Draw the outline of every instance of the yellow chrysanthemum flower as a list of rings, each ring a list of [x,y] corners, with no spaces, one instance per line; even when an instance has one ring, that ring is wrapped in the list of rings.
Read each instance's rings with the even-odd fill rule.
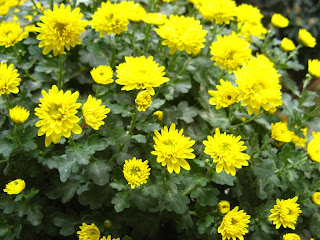
[[[224,217],[221,224],[218,229],[218,233],[221,233],[222,237],[222,240],[229,239],[237,240],[235,239],[239,237],[239,240],[243,240],[243,234],[244,236],[248,232],[247,227],[248,229],[248,223],[250,222],[250,218],[251,216],[247,214],[242,210],[238,211],[240,207],[236,206],[233,210],[229,211]]]
[[[44,47],[43,52],[45,55],[53,51],[53,55],[56,56],[63,53],[65,48],[69,51],[70,50],[70,46],[73,47],[77,44],[81,44],[79,38],[84,31],[85,33],[85,28],[88,24],[88,21],[84,20],[81,20],[83,14],[80,13],[80,8],[76,8],[71,11],[71,7],[69,4],[66,8],[64,4],[60,4],[60,8],[55,4],[53,10],[48,9],[44,11],[44,16],[40,17],[41,23],[37,23],[38,27],[37,30],[40,34],[36,37],[39,41],[40,39],[39,48]]]
[[[289,227],[290,228],[294,230],[295,229],[295,225],[297,221],[299,215],[302,211],[300,210],[299,205],[299,204],[295,202],[299,199],[298,198],[297,196],[293,198],[285,200],[281,199],[277,199],[273,209],[269,210],[272,214],[268,217],[271,222],[272,220],[274,225],[276,225],[276,229],[279,229],[281,225],[285,228]]]
[[[28,118],[30,114],[30,112],[28,111],[23,107],[17,105],[13,108],[9,110],[9,114],[12,121],[13,122],[17,124],[23,124]]]
[[[263,55],[259,55],[259,56],[255,58],[251,58],[247,64],[246,64],[240,69],[234,72],[237,79],[236,82],[240,91],[239,99],[242,100],[242,106],[248,105],[248,112],[251,116],[254,111],[258,115],[260,112],[260,107],[264,108],[267,112],[270,108],[282,105],[281,94],[281,86],[279,80],[280,75],[274,67],[273,63],[269,59]]]
[[[307,146],[307,151],[309,155],[312,160],[320,163],[320,132],[312,132],[313,138],[309,143]]]
[[[271,137],[276,140],[280,142],[290,142],[292,138],[292,132],[288,130],[287,125],[286,123],[282,122],[279,122],[275,123],[271,123]]]
[[[208,20],[217,24],[229,24],[230,22],[231,21],[235,19],[236,13],[236,2],[233,0],[203,0],[202,3],[201,7],[199,9],[200,13],[203,17],[204,19]]]
[[[272,18],[271,19],[271,23],[276,27],[280,28],[284,28],[288,26],[289,24],[289,20],[282,15],[280,14],[275,13],[277,14],[273,14]]]
[[[285,38],[282,39],[280,46],[281,49],[286,52],[294,50],[296,47],[293,41],[285,37]]]
[[[103,37],[107,32],[109,36],[112,32],[114,35],[119,34],[123,31],[129,30],[127,26],[129,23],[128,17],[118,3],[113,4],[109,1],[107,2],[102,2],[101,8],[98,8],[96,12],[92,15],[92,19],[90,23],[92,27],[96,32],[101,31],[100,33],[100,37]]]
[[[247,147],[243,146],[244,142],[239,140],[241,139],[241,136],[235,136],[231,134],[221,134],[219,128],[215,128],[215,136],[207,136],[208,140],[204,140],[203,143],[205,147],[204,153],[210,155],[214,163],[217,163],[216,167],[216,171],[219,173],[224,169],[226,173],[235,176],[236,172],[236,168],[240,169],[244,166],[248,166],[249,165],[248,161],[251,157],[247,154],[241,152],[247,149]]]
[[[147,183],[147,179],[149,178],[150,173],[150,169],[148,164],[148,160],[144,161],[141,160],[143,159],[138,159],[134,158],[127,160],[125,160],[125,163],[123,167],[123,173],[126,180],[127,180],[133,190],[136,186],[139,186],[145,183]]]
[[[294,131],[291,131],[291,139],[292,137],[291,141],[297,146],[301,147],[305,147],[308,140],[307,137],[307,127],[301,129],[300,130],[302,133],[304,137],[300,137],[296,134],[295,133]]]
[[[312,48],[314,48],[316,44],[316,40],[312,35],[311,33],[304,29],[300,29],[298,35],[300,41],[306,46]]]
[[[6,2],[5,0],[6,4],[9,8],[13,8],[19,5],[19,0],[6,0]]]
[[[26,185],[24,180],[19,179],[15,179],[17,180],[12,181],[7,184],[6,183],[6,188],[2,190],[5,192],[10,195],[18,194],[23,191]]]
[[[110,111],[110,109],[105,107],[105,105],[101,105],[102,101],[101,99],[98,100],[90,95],[89,95],[87,100],[84,104],[82,108],[82,112],[85,122],[95,130],[98,130],[100,126],[104,125],[105,124],[103,120],[107,117],[107,115]]]
[[[19,88],[18,87],[20,84],[21,78],[18,78],[19,76],[18,70],[17,69],[13,70],[14,66],[15,65],[11,64],[10,63],[9,68],[6,63],[1,63],[0,66],[0,96],[4,94],[8,94],[11,92],[16,94],[19,92]]]
[[[220,79],[220,85],[216,85],[217,91],[209,90],[208,89],[208,93],[212,96],[209,100],[209,104],[214,105],[216,105],[216,109],[220,109],[222,107],[227,107],[234,104],[238,102],[239,89],[231,84],[231,82]]]
[[[250,48],[250,43],[244,39],[240,37],[233,31],[232,34],[228,36],[223,36],[219,35],[216,41],[211,43],[210,49],[210,53],[214,56],[210,58],[214,63],[215,66],[220,65],[220,68],[227,69],[229,73],[240,68],[243,64],[248,62],[249,58],[253,55],[251,55],[252,50]]]
[[[160,134],[156,129],[154,132],[156,136],[152,138],[155,142],[154,149],[156,150],[151,152],[152,154],[157,156],[157,162],[162,163],[162,167],[163,166],[167,165],[167,169],[170,174],[174,171],[178,174],[180,173],[180,166],[186,170],[190,170],[190,166],[186,160],[186,158],[191,159],[195,158],[195,155],[191,152],[195,151],[191,147],[195,144],[195,140],[190,140],[190,137],[185,137],[183,134],[183,129],[179,130],[175,128],[175,123],[171,123],[169,130],[165,125]]]
[[[105,85],[110,83],[114,82],[113,77],[113,71],[111,67],[109,66],[103,65],[101,65],[96,68],[93,68],[90,72],[91,75],[93,79],[96,83]]]
[[[81,231],[77,231],[77,233],[79,236],[79,240],[99,240],[100,236],[100,231],[93,222],[91,225],[87,225],[86,223],[82,223],[82,226],[79,226],[80,230]]]
[[[57,144],[59,141],[62,135],[67,138],[69,138],[72,132],[76,134],[81,134],[82,130],[78,123],[81,120],[76,116],[77,110],[81,105],[81,103],[76,103],[77,99],[79,95],[79,91],[72,94],[70,90],[64,93],[62,89],[59,91],[56,85],[53,85],[51,89],[47,92],[43,90],[42,91],[43,98],[38,99],[40,100],[39,108],[35,108],[35,115],[39,117],[40,120],[34,125],[40,128],[38,132],[38,137],[46,134],[45,141],[45,146],[47,147],[52,143]]]
[[[31,24],[33,25],[28,25],[24,27],[24,30],[28,32],[32,32],[36,33],[37,31],[37,26],[36,28],[35,24]]]
[[[8,5],[6,4],[6,0],[0,0],[0,16],[4,16],[7,15],[10,9]]]
[[[185,50],[189,54],[195,54],[200,50],[198,49],[204,48],[205,37],[208,31],[202,29],[202,26],[199,20],[196,20],[192,17],[179,16],[175,15],[170,15],[169,19],[165,21],[165,23],[155,30],[160,37],[166,39],[162,43],[162,45],[167,45],[170,49],[170,54],[174,54],[177,50],[177,49],[181,51]]]
[[[138,111],[146,111],[146,110],[152,103],[152,99],[148,91],[140,91],[137,95],[135,102],[137,106]]]
[[[99,240],[120,240],[120,238],[111,238],[111,235],[108,235],[107,239],[105,236]]]
[[[169,81],[171,79],[162,76],[166,75],[164,71],[165,67],[158,67],[159,64],[154,61],[152,55],[147,58],[144,55],[139,57],[125,57],[125,63],[120,64],[116,67],[117,77],[116,83],[120,85],[125,85],[120,89],[128,91],[135,89],[146,89],[151,95],[155,95],[154,87],[158,87],[162,84]]]
[[[121,1],[119,4],[119,6],[126,15],[129,20],[134,22],[138,22],[142,21],[142,20],[146,14],[147,14],[145,9],[138,3],[136,3],[133,1]]]
[[[23,32],[23,28],[20,27],[20,22],[13,22],[9,21],[7,22],[3,21],[0,25],[0,46],[4,46],[7,48],[15,45],[16,44],[29,36],[29,33],[27,32]]]
[[[230,203],[228,201],[222,200],[224,201],[220,201],[218,204],[219,210],[222,214],[225,214],[229,212],[230,210]]]
[[[148,13],[143,17],[143,21],[149,24],[157,25],[161,25],[164,24],[167,19],[167,16],[163,14],[157,13]]]
[[[153,113],[154,118],[155,117],[160,121],[164,120],[163,119],[163,115],[164,117],[163,111],[157,111]]]
[[[312,200],[315,204],[320,205],[320,192],[315,192],[312,196]]]
[[[301,240],[300,236],[294,233],[288,233],[284,235],[283,236],[283,240]]]
[[[314,60],[309,59],[308,62],[308,72],[312,75],[318,78],[320,78],[320,61],[317,59],[312,59]]]

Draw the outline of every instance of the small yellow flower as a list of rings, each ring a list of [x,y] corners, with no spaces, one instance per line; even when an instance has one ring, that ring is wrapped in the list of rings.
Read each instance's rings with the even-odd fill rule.
[[[148,13],[143,17],[143,21],[149,24],[157,25],[161,25],[164,24],[167,19],[167,16],[163,14],[157,13]]]
[[[280,46],[281,49],[286,52],[294,50],[296,47],[293,41],[285,37],[285,38],[282,39]]]
[[[320,192],[315,192],[312,196],[312,200],[315,204],[320,205]]]
[[[9,110],[9,114],[12,121],[17,124],[23,124],[28,118],[30,114],[30,112],[28,111],[23,107],[17,105],[13,108]]]
[[[31,15],[25,15],[24,18],[31,22],[33,20],[33,16]]]
[[[309,155],[312,160],[320,163],[320,132],[312,132],[313,137],[314,137],[310,142],[307,147],[307,151]]]
[[[15,179],[17,180],[12,181],[7,184],[5,189],[3,189],[3,191],[10,195],[17,194],[18,194],[23,191],[26,185],[24,180],[19,179]]]
[[[160,121],[164,120],[163,119],[163,115],[164,117],[163,111],[157,111],[153,113],[154,118],[155,117]]]
[[[133,1],[121,1],[119,4],[119,6],[123,12],[125,12],[126,15],[129,20],[135,22],[139,22],[143,19],[146,14],[146,10],[138,3],[136,3]]]
[[[20,84],[21,78],[18,78],[19,76],[18,70],[17,69],[13,70],[14,66],[15,65],[11,64],[10,63],[9,68],[6,63],[1,63],[0,68],[0,96],[4,94],[8,94],[11,92],[15,94],[16,94],[19,92],[19,88],[18,87]]]
[[[5,5],[7,4],[3,4],[1,5],[0,3],[0,16],[4,16],[7,15],[10,9],[9,6]]]
[[[82,226],[78,227],[80,228],[80,231],[77,231],[77,234],[79,234],[79,240],[99,240],[100,236],[100,232],[99,230],[93,222],[91,225],[87,225],[86,223],[82,223]]]
[[[312,59],[314,60],[309,59],[308,62],[308,72],[312,75],[318,78],[320,78],[320,61],[317,59]]]
[[[230,203],[227,201],[221,201],[218,203],[219,211],[223,214],[225,214],[230,211]]]
[[[124,176],[133,190],[136,186],[140,186],[142,184],[147,183],[147,179],[149,178],[150,173],[150,169],[148,164],[148,160],[144,161],[141,160],[143,159],[137,159],[134,157],[133,159],[125,160],[125,163],[123,167],[123,172]]]
[[[139,92],[135,100],[136,106],[137,104],[138,111],[146,111],[146,110],[150,105],[151,107],[152,102],[151,95],[146,91],[142,91],[140,92]]]
[[[107,235],[109,236],[106,238],[104,237],[100,239],[102,240],[120,240],[120,238],[111,238],[111,235]]]
[[[299,38],[300,41],[306,46],[312,48],[316,45],[316,40],[312,35],[311,33],[304,29],[300,29],[298,34]]]
[[[208,93],[212,96],[209,100],[209,104],[214,105],[216,105],[216,109],[220,109],[222,107],[227,107],[234,104],[238,102],[239,89],[231,84],[231,82],[220,79],[220,85],[216,85],[217,91],[209,90],[208,89]]]
[[[7,48],[13,46],[24,39],[28,37],[29,33],[27,32],[23,32],[23,28],[20,27],[20,22],[13,22],[9,21],[7,22],[3,21],[0,25],[0,46],[4,46]]]
[[[113,71],[111,67],[109,66],[103,65],[101,65],[96,68],[93,68],[90,72],[91,75],[93,79],[96,83],[105,85],[110,83],[114,82],[113,77]]]
[[[280,14],[273,14],[272,18],[271,19],[271,23],[276,27],[280,28],[284,28],[288,26],[289,24],[289,20],[282,15]]]
[[[294,233],[288,233],[283,236],[283,240],[301,240],[300,236]]]
[[[28,32],[37,32],[37,28],[34,24],[32,25],[28,25],[24,27],[24,30]]]
[[[292,136],[291,131],[288,130],[287,125],[286,123],[282,122],[278,122],[276,123],[271,123],[271,137],[276,140],[282,142],[290,142],[292,138]]]

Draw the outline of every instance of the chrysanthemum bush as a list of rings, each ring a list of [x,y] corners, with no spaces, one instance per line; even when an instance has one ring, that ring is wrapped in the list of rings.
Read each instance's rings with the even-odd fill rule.
[[[306,47],[319,51],[314,37],[304,29],[296,29],[298,42],[293,39],[278,39],[282,29],[290,24],[286,17],[276,14],[268,26],[263,26],[261,10],[247,3],[237,5],[234,0],[118,1],[81,0],[67,1],[0,1],[0,56],[1,60],[0,73],[0,163],[2,192],[0,196],[0,238],[5,240],[18,239],[78,239],[89,240],[140,239],[233,239],[273,240],[278,239],[320,239],[320,120],[317,116],[316,93],[309,88],[320,75],[319,59],[311,59],[305,67],[296,60]],[[297,80],[302,73],[306,76]]]

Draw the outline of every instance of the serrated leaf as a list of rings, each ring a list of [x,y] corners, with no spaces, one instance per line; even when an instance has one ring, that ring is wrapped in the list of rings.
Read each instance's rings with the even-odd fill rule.
[[[75,161],[80,164],[85,165],[87,165],[89,162],[89,158],[90,158],[89,154],[90,152],[90,148],[85,145],[81,144],[78,144],[74,146],[69,146],[66,148],[66,152],[67,158],[70,162]]]
[[[168,211],[172,211],[178,214],[182,214],[188,209],[187,205],[190,201],[188,197],[184,196],[182,192],[180,191],[176,193],[170,192],[172,191],[168,191],[164,194],[163,198],[163,202],[165,206],[165,207]]]
[[[139,135],[135,135],[131,137],[139,143],[146,143],[146,137],[144,135],[138,134]]]
[[[58,170],[60,174],[60,180],[65,183],[70,176],[72,172],[77,172],[79,169],[79,165],[77,161],[73,159],[73,160],[66,159],[65,156],[64,159],[67,160],[60,165],[62,166],[59,166]]]
[[[185,121],[187,123],[191,123],[193,122],[193,118],[198,115],[199,112],[197,108],[192,106],[190,107],[189,107],[187,102],[186,101],[180,102],[177,107],[182,113],[182,116],[179,118]]]
[[[210,234],[209,231],[210,226],[214,223],[215,219],[212,215],[207,215],[204,219],[200,218],[197,222],[198,228],[197,228],[200,234],[206,234],[204,233]]]
[[[114,204],[114,208],[116,212],[122,212],[125,208],[129,208],[130,206],[130,193],[128,192],[120,192],[116,193],[114,198],[113,198],[111,202]]]
[[[212,176],[211,180],[216,183],[222,185],[234,186],[234,181],[236,180],[236,176],[233,176],[230,174],[225,173],[225,171],[223,171],[219,173],[214,172],[213,177]]]
[[[41,224],[43,216],[40,210],[40,206],[35,204],[30,206],[27,212],[27,219],[33,226],[37,226]]]
[[[64,236],[68,236],[72,235],[75,231],[73,226],[79,222],[79,219],[75,217],[70,214],[56,213],[52,219],[53,224],[58,227],[61,227],[60,232],[61,235]]]
[[[202,206],[212,206],[216,205],[218,201],[217,196],[219,193],[218,189],[206,187],[205,188],[199,187],[195,189],[190,193],[191,198],[195,198],[197,199],[197,203],[201,205]]]
[[[100,160],[90,163],[90,164],[87,170],[87,173],[88,175],[93,181],[96,185],[102,186],[108,183],[109,181],[109,173],[107,172],[110,172],[112,168],[110,165],[105,162],[101,160]]]
[[[89,149],[89,154],[93,154],[98,151],[102,151],[106,149],[107,148],[109,144],[108,143],[105,139],[101,138],[99,138],[99,136],[95,134],[96,135],[91,135],[87,140],[87,145]]]

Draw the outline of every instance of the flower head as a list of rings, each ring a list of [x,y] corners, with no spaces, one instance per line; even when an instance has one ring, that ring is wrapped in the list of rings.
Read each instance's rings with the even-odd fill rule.
[[[19,77],[18,71],[17,69],[13,70],[14,66],[15,65],[11,64],[10,63],[9,68],[6,63],[1,63],[0,66],[0,96],[3,94],[9,94],[10,92],[15,93],[15,94],[19,92],[19,88],[18,87],[20,84],[21,78],[17,78]]]
[[[155,117],[160,121],[164,120],[163,119],[163,114],[164,116],[163,111],[157,111],[153,113],[154,118]]]
[[[7,22],[3,21],[0,25],[0,46],[4,46],[7,48],[13,46],[17,43],[28,37],[29,33],[27,32],[23,32],[23,28],[20,28],[20,22],[13,22],[9,21]]]
[[[167,16],[163,14],[157,13],[148,13],[143,17],[143,21],[149,24],[157,25],[161,25],[164,24],[167,19]]]
[[[234,104],[238,102],[238,98],[239,92],[238,88],[233,86],[230,81],[225,81],[222,79],[220,79],[220,85],[216,85],[217,91],[209,90],[208,93],[212,96],[209,100],[209,104],[214,105],[216,105],[216,109],[220,109],[222,107],[227,107]]]
[[[105,85],[111,83],[115,81],[112,79],[113,75],[113,71],[111,67],[109,66],[101,65],[96,68],[93,68],[90,72],[91,75],[93,79],[96,83]]]
[[[67,138],[69,138],[72,132],[76,134],[81,134],[82,130],[78,123],[80,119],[76,116],[77,110],[81,105],[81,103],[76,103],[77,99],[79,95],[79,91],[72,94],[70,90],[64,93],[62,89],[59,91],[56,85],[53,85],[51,89],[47,92],[43,90],[42,91],[43,98],[38,99],[40,100],[39,108],[35,108],[35,115],[39,117],[40,120],[34,125],[40,128],[38,132],[38,137],[46,134],[45,143],[45,147],[49,146],[53,141],[54,145],[58,143],[62,135]]]
[[[313,138],[309,143],[307,146],[307,151],[309,155],[312,160],[320,163],[320,132],[312,132],[313,136]]]
[[[149,95],[148,91],[140,91],[137,96],[135,100],[136,106],[137,104],[138,111],[146,111],[147,108],[152,105],[152,100],[150,94]]]
[[[104,237],[100,239],[102,240],[120,240],[120,238],[111,238],[111,235],[107,235],[109,236],[106,238]]]
[[[119,7],[123,10],[122,11],[126,13],[127,17],[130,21],[136,22],[140,22],[144,17],[146,15],[146,11],[145,10],[139,3],[135,3],[134,1],[122,1],[119,3]]]
[[[250,115],[254,112],[259,115],[261,107],[268,111],[270,108],[282,105],[281,94],[281,86],[279,80],[280,75],[274,67],[273,63],[269,59],[263,55],[259,55],[255,58],[251,58],[247,64],[246,64],[240,69],[234,72],[237,79],[236,82],[240,91],[239,99],[242,100],[242,106],[248,105],[248,112]]]
[[[220,201],[218,204],[219,210],[222,214],[225,214],[230,211],[230,203],[228,201],[222,200],[224,201]]]
[[[61,4],[60,7],[54,4],[53,11],[49,9],[44,11],[44,16],[40,17],[41,23],[37,23],[38,27],[39,26],[37,31],[40,33],[36,38],[42,42],[38,43],[40,48],[44,47],[43,52],[45,55],[52,51],[54,56],[56,56],[63,53],[65,48],[70,51],[70,46],[73,47],[77,44],[81,44],[79,38],[84,31],[85,33],[85,28],[88,24],[88,21],[84,20],[81,20],[83,14],[80,13],[80,8],[76,8],[71,11],[71,7],[69,4],[66,8],[64,4]]]
[[[186,170],[190,170],[190,166],[186,160],[186,158],[191,159],[195,158],[195,155],[191,152],[195,151],[191,148],[195,143],[195,141],[191,140],[190,141],[190,137],[185,137],[183,134],[183,129],[179,130],[175,128],[175,123],[171,123],[169,130],[165,125],[160,134],[156,129],[154,132],[156,136],[152,138],[155,142],[154,149],[156,150],[151,152],[152,154],[157,156],[157,162],[162,163],[162,167],[163,166],[167,165],[168,172],[171,173],[174,171],[178,174],[180,173],[180,166]]]
[[[320,78],[320,61],[317,59],[312,59],[314,60],[309,59],[308,62],[308,72],[312,75],[318,78]]]
[[[216,128],[214,136],[207,136],[207,140],[203,141],[205,148],[204,153],[208,154],[213,158],[213,162],[217,163],[216,167],[216,171],[219,173],[224,169],[226,173],[235,176],[236,172],[236,168],[242,168],[242,166],[249,166],[248,161],[251,157],[247,154],[241,152],[247,149],[247,147],[243,146],[244,142],[239,140],[241,139],[241,135],[236,137],[231,134],[221,134],[219,128]]]
[[[286,52],[294,50],[296,47],[293,41],[285,37],[285,38],[282,39],[280,46],[281,49]]]
[[[100,232],[99,230],[93,222],[91,225],[87,225],[86,223],[82,223],[82,226],[78,227],[80,228],[80,231],[77,231],[77,233],[79,236],[79,240],[99,240],[100,236]]]
[[[306,46],[312,48],[316,45],[316,40],[312,35],[311,33],[304,29],[300,29],[298,35],[300,41]]]
[[[17,180],[12,181],[7,184],[6,183],[6,188],[2,190],[5,192],[10,195],[17,194],[18,194],[23,191],[26,185],[24,180],[19,179],[15,179]]]
[[[292,132],[288,130],[287,125],[286,123],[282,122],[279,122],[275,123],[271,123],[271,137],[276,140],[282,142],[290,142],[292,138]]]
[[[299,204],[295,202],[299,199],[298,198],[297,196],[293,198],[285,200],[281,199],[277,199],[273,209],[269,210],[272,214],[269,216],[269,220],[273,221],[273,224],[276,225],[276,229],[279,229],[281,225],[285,228],[290,227],[288,228],[295,229],[294,223],[295,225],[296,223],[299,215],[302,211],[300,210],[299,205]]]
[[[9,110],[9,114],[12,121],[17,124],[23,124],[28,118],[30,114],[30,112],[28,111],[23,107],[17,105],[13,108]]]
[[[288,233],[284,235],[283,236],[283,240],[301,240],[300,236],[294,233]]]
[[[236,2],[233,0],[204,0],[199,10],[204,19],[214,22],[217,24],[229,24],[230,22],[231,21],[235,19],[236,13]]]
[[[108,116],[106,114],[110,112],[110,109],[105,107],[105,105],[101,105],[102,101],[101,99],[98,100],[90,95],[89,95],[87,100],[84,104],[82,108],[82,112],[85,122],[95,130],[98,130],[100,126],[104,125],[105,124],[103,120]]]
[[[125,63],[121,63],[116,67],[117,77],[116,83],[120,85],[124,85],[121,90],[129,91],[135,89],[145,89],[152,95],[156,94],[153,87],[158,87],[165,82],[169,81],[169,78],[163,77],[166,73],[164,71],[165,67],[158,67],[159,64],[154,61],[152,55],[147,58],[144,56],[140,57],[125,57]]]
[[[291,138],[292,138],[291,140],[296,146],[305,147],[306,144],[308,139],[307,138],[307,127],[300,129],[301,134],[302,132],[303,137],[298,136],[294,131],[291,131]]]
[[[185,50],[189,54],[195,54],[199,49],[204,48],[205,37],[208,31],[202,29],[202,26],[199,20],[196,20],[192,17],[179,16],[175,15],[170,15],[169,19],[165,21],[165,23],[155,30],[160,37],[165,39],[161,44],[166,45],[170,48],[170,54],[174,54],[177,50],[177,49],[181,51]]]
[[[127,160],[125,160],[125,163],[123,167],[123,172],[124,176],[128,182],[131,186],[132,189],[145,183],[147,183],[147,179],[149,178],[150,173],[150,169],[148,164],[148,160],[144,161],[141,160],[143,159],[138,159],[134,158]]]
[[[282,15],[280,14],[273,14],[272,18],[271,19],[271,23],[276,27],[280,28],[284,28],[288,26],[289,22],[289,20]]]
[[[10,9],[8,5],[5,3],[8,1],[4,0],[0,0],[0,16],[3,16],[7,15]]]
[[[240,240],[244,240],[243,235],[244,235],[249,231],[247,230],[248,226],[249,220],[251,216],[247,214],[242,210],[238,211],[239,207],[237,205],[236,207],[227,213],[224,217],[221,224],[218,229],[218,233],[221,233],[222,237],[223,240],[232,238],[234,240],[239,237]]]
[[[315,204],[320,205],[320,192],[315,192],[312,196],[312,200]]]
[[[118,4],[117,3],[113,4],[109,1],[105,2],[107,3],[103,2],[102,1],[101,8],[98,8],[96,12],[92,15],[92,19],[90,23],[92,27],[96,32],[101,31],[100,33],[100,37],[103,37],[107,32],[108,34],[109,35],[113,33],[114,35],[119,34],[123,31],[129,30],[128,29],[127,25],[129,24],[128,16],[127,16],[125,11],[123,11],[122,7]]]

